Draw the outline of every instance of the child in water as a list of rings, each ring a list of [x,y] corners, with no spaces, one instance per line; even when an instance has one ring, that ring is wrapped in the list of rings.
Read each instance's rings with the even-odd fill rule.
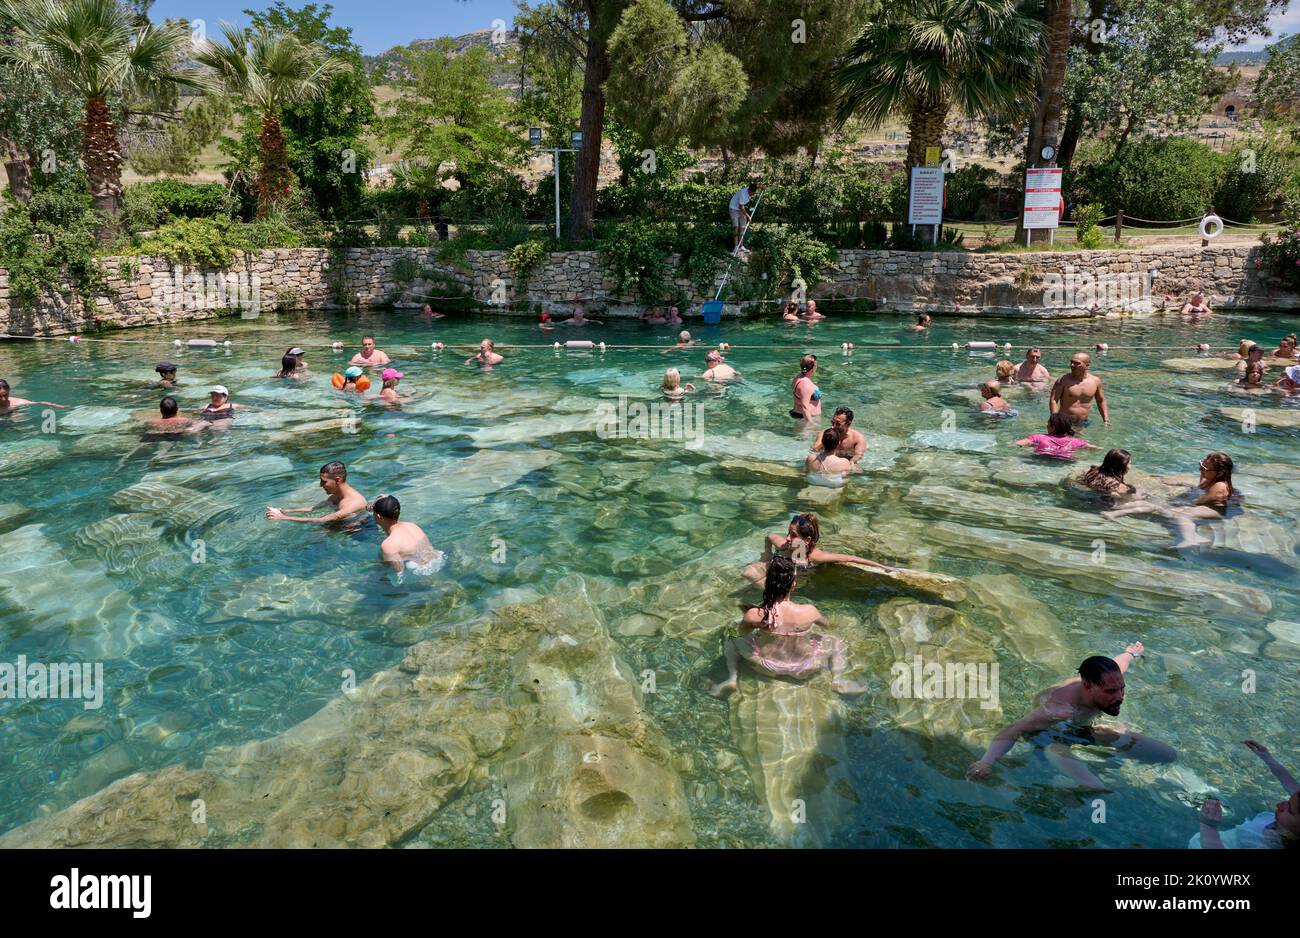
[[[1099,448],[1076,436],[1074,425],[1066,415],[1058,412],[1050,416],[1048,422],[1048,432],[1044,434],[1035,434],[1017,441],[1016,445],[1033,445],[1036,454],[1067,460],[1073,459],[1076,450],[1082,448]]]
[[[667,368],[664,374],[661,390],[665,398],[671,401],[677,401],[682,399],[687,391],[694,392],[697,388],[689,382],[683,388],[679,368]]]
[[[998,381],[987,381],[981,387],[981,394],[984,399],[980,405],[981,412],[988,416],[1009,418],[1018,416],[1018,411],[1000,396],[1000,385]]]

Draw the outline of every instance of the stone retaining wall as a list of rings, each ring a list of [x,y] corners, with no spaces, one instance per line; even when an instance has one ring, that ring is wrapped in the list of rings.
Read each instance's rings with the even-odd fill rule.
[[[355,248],[333,255],[323,248],[268,249],[243,255],[225,271],[187,269],[158,258],[104,258],[107,289],[89,309],[77,298],[46,297],[34,311],[11,305],[6,271],[0,269],[0,333],[57,335],[241,314],[277,309],[391,304],[417,307],[426,300],[447,309],[486,308],[530,317],[538,307],[561,312],[583,298],[589,311],[613,316],[638,314],[634,297],[619,293],[614,277],[597,252],[550,253],[520,287],[503,251],[467,251],[461,261],[439,260],[436,248]],[[835,271],[807,292],[818,299],[858,299],[865,308],[1043,318],[1076,317],[1180,304],[1192,289],[1204,289],[1212,306],[1270,309],[1300,309],[1300,296],[1279,290],[1257,269],[1258,245],[1210,247],[1164,247],[1130,250],[990,254],[840,250]],[[673,281],[693,301],[683,315],[698,315],[700,297],[687,279]],[[727,307],[727,314],[775,312],[776,302]]]

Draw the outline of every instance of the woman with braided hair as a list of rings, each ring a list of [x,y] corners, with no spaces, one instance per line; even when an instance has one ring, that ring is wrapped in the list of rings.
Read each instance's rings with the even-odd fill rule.
[[[810,679],[823,669],[830,670],[834,690],[845,695],[862,694],[866,688],[843,678],[847,647],[841,638],[812,632],[814,626],[828,627],[828,622],[814,605],[793,603],[791,596],[796,584],[796,570],[792,560],[778,555],[771,562],[765,582],[762,604],[746,611],[740,624],[740,636],[727,639],[724,648],[728,672],[728,679],[710,689],[712,696],[725,697],[738,689],[739,658],[744,657],[756,671],[770,677],[801,681]]]

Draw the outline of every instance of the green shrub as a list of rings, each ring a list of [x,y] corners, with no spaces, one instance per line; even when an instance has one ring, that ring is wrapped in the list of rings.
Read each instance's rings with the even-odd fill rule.
[[[162,179],[135,184],[126,188],[124,195],[129,202],[133,195],[149,200],[165,215],[188,218],[208,218],[226,213],[226,188],[218,183],[194,183],[171,179]]]
[[[1079,206],[1075,209],[1076,229],[1076,240],[1083,247],[1087,249],[1095,249],[1101,246],[1103,238],[1102,232],[1099,225],[1103,217],[1103,207],[1097,203],[1089,203]]]
[[[1122,209],[1126,216],[1155,221],[1168,221],[1199,217],[1208,210],[1226,175],[1227,165],[1222,156],[1192,138],[1142,138],[1131,140],[1116,158],[1106,144],[1092,143],[1079,147],[1067,185],[1067,201],[1078,203],[1100,203],[1108,216]]]
[[[770,299],[787,294],[796,281],[802,280],[806,290],[811,290],[836,263],[836,253],[833,247],[805,232],[786,227],[769,226],[755,230],[747,241],[750,248],[750,258],[743,272],[736,277],[736,292],[741,299]]]
[[[1288,193],[1283,219],[1283,229],[1274,237],[1266,234],[1261,237],[1262,245],[1257,265],[1263,267],[1280,280],[1283,286],[1293,292],[1300,293],[1300,187]]]
[[[605,261],[614,273],[618,291],[622,293],[632,292],[639,301],[648,305],[660,303],[667,289],[666,262],[668,252],[662,244],[662,240],[650,225],[640,221],[631,221],[615,227],[612,234],[602,242],[600,250]]]
[[[167,220],[168,214],[149,189],[139,185],[127,187],[124,191],[123,196],[124,201],[122,217],[122,223],[126,231],[131,234],[155,229]]]
[[[393,280],[399,283],[408,283],[412,281],[419,275],[420,267],[412,258],[406,255],[399,255],[394,260],[391,273]]]
[[[106,290],[103,272],[96,258],[95,228],[98,220],[85,194],[71,195],[66,191],[37,190],[29,206],[22,206],[9,192],[4,195],[4,209],[0,216],[0,267],[8,270],[8,287],[12,300],[23,306],[34,305],[42,295],[60,294],[66,297],[65,282],[88,304],[93,304],[94,293]]]
[[[672,236],[671,251],[678,255],[677,276],[689,279],[698,294],[711,293],[719,270],[719,261],[728,255],[731,244],[731,229],[725,225],[703,223],[688,225],[678,223]],[[687,306],[687,300],[674,303],[683,309]]]
[[[1255,221],[1257,208],[1273,201],[1284,192],[1288,181],[1288,165],[1279,154],[1260,141],[1247,141],[1247,145],[1235,149],[1226,155],[1227,167],[1223,181],[1214,197],[1213,205],[1218,214],[1234,221],[1247,223]]]
[[[182,263],[199,267],[226,268],[237,252],[244,249],[246,245],[238,224],[226,217],[192,219],[179,217],[164,225],[148,237],[140,240],[134,250],[139,254],[162,256],[174,263]]]
[[[537,240],[530,240],[518,244],[509,251],[506,257],[505,262],[515,275],[517,290],[523,290],[526,286],[532,271],[542,263],[547,254],[545,244]]]
[[[970,164],[947,176],[945,181],[947,198],[945,214],[960,220],[991,220],[993,216],[988,208],[994,189],[992,183],[998,175],[993,169],[975,164]]]

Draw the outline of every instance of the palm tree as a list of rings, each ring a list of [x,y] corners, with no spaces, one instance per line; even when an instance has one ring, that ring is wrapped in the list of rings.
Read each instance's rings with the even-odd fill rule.
[[[855,115],[871,127],[880,127],[890,116],[905,116],[909,125],[908,167],[923,165],[925,146],[941,144],[950,111],[956,109],[970,117],[1003,113],[1032,93],[1041,55],[1039,40],[1041,23],[1021,0],[895,0],[858,36],[834,78],[840,96],[839,117],[842,122]]]
[[[230,95],[243,98],[257,108],[261,116],[261,131],[259,137],[259,168],[256,183],[259,215],[264,215],[288,194],[292,176],[279,113],[283,106],[316,99],[324,93],[330,80],[348,68],[346,61],[328,55],[315,46],[301,41],[291,34],[264,30],[247,31],[222,23],[225,45],[215,45],[205,41],[194,56],[197,61],[214,70]]]
[[[121,207],[123,152],[110,104],[125,96],[154,94],[175,86],[203,87],[199,77],[177,66],[190,36],[180,24],[157,26],[137,23],[134,15],[116,0],[0,0],[0,20],[11,28],[11,42],[0,47],[0,67],[16,68],[85,99],[82,151],[93,207],[101,212],[100,240],[111,240],[116,230],[116,216]]]

